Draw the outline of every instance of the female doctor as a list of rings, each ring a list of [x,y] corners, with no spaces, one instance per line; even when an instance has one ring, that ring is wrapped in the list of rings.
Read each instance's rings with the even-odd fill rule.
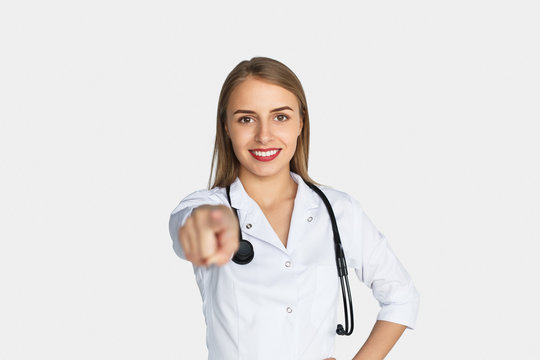
[[[357,200],[344,192],[317,183],[308,176],[309,120],[307,103],[301,83],[287,66],[271,58],[255,57],[238,64],[226,78],[219,97],[215,145],[211,173],[217,160],[216,174],[212,187],[192,193],[183,199],[170,215],[169,228],[174,250],[178,256],[191,262],[202,297],[209,360],[247,359],[316,360],[333,359],[335,342],[338,306],[346,294],[338,276],[336,239],[329,209],[323,200],[325,196],[333,212],[346,263],[371,290],[381,307],[372,331],[353,359],[384,359],[406,328],[414,328],[418,310],[419,296],[408,273],[396,257],[384,236],[374,226],[362,210]],[[351,320],[341,330],[342,336],[352,333],[352,303],[344,308]],[[324,193],[320,196],[308,183],[314,184]],[[334,119],[336,126],[347,128],[347,124]]]

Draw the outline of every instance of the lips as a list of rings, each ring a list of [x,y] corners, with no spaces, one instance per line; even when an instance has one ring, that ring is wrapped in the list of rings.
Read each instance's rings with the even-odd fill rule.
[[[250,154],[257,160],[266,162],[272,160],[278,156],[281,150],[282,149],[276,148],[269,148],[267,149],[257,149],[249,150]]]

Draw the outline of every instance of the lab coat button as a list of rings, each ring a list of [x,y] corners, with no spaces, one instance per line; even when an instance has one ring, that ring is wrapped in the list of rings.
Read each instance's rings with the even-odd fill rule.
[[[292,308],[291,307],[287,307],[286,311],[289,313],[293,312],[292,311]]]
[[[246,224],[246,228],[249,229],[252,227],[252,224],[248,224],[250,223]]]
[[[311,217],[308,217],[307,221],[310,222],[313,220],[313,217],[309,216]]]
[[[291,267],[291,262],[290,261],[286,261],[285,264],[286,267]]]

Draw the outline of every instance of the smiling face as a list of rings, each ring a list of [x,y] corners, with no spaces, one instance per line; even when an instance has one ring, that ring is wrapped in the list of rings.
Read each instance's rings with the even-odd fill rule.
[[[249,77],[232,90],[227,107],[227,117],[225,129],[232,142],[234,152],[240,164],[240,174],[247,171],[256,176],[264,177],[274,175],[284,171],[289,172],[290,168],[289,163],[295,153],[297,140],[303,126],[303,122],[300,116],[298,100],[294,94],[279,86],[259,78]]]

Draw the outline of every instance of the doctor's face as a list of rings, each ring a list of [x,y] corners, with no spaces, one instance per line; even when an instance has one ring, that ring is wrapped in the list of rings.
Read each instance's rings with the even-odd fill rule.
[[[247,171],[257,176],[268,176],[276,174],[282,171],[290,172],[289,163],[295,153],[297,140],[302,128],[303,124],[299,111],[299,103],[295,95],[286,89],[262,79],[249,77],[233,90],[230,96],[227,108],[227,118],[225,128],[231,140],[235,154],[241,165],[240,173]]]

